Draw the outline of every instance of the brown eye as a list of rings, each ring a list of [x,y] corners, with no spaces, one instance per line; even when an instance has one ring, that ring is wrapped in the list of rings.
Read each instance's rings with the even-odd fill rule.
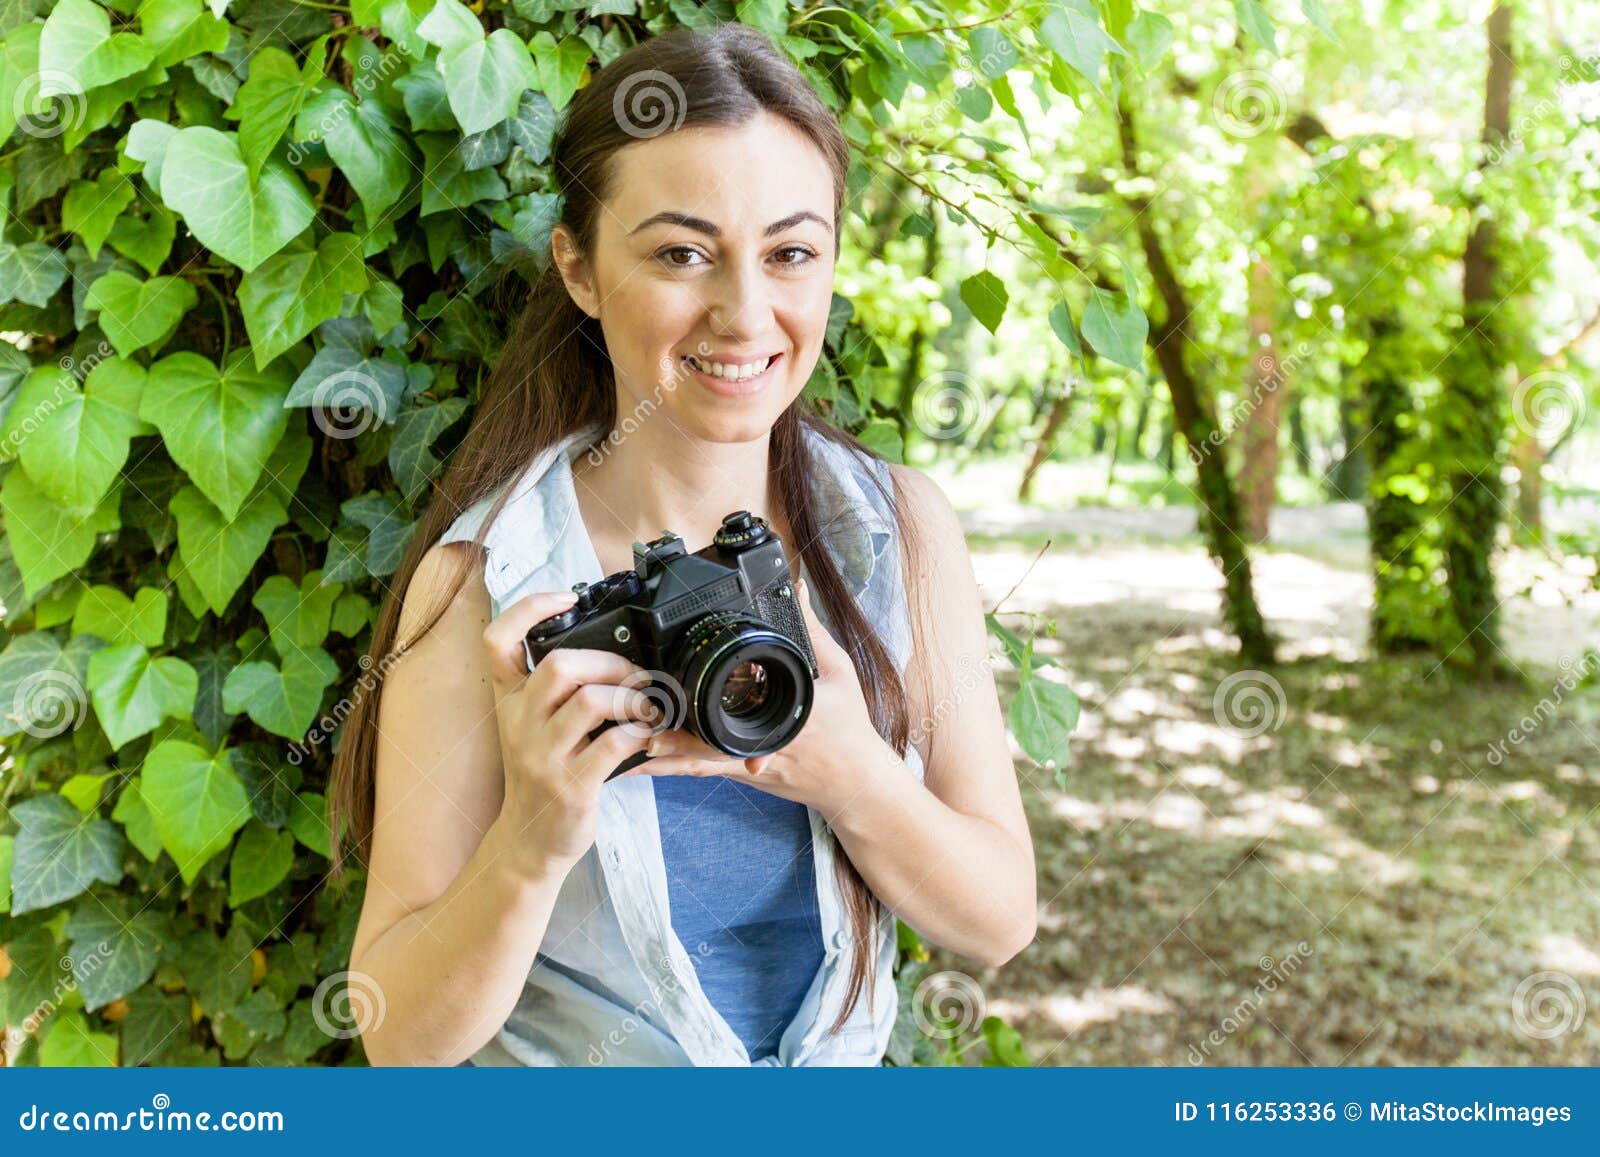
[[[795,260],[780,261],[779,264],[797,267],[816,255],[812,251],[802,246],[789,246],[777,252],[780,254],[791,253],[799,255]]]
[[[675,260],[673,255],[678,254],[687,255],[691,257],[699,256],[698,251],[688,246],[674,246],[660,252],[657,256],[672,268],[694,268],[694,262]]]

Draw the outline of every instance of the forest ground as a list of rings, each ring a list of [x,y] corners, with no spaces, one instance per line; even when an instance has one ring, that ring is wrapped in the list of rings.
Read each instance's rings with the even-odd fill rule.
[[[1218,579],[1181,509],[1020,508],[991,503],[961,512],[987,607],[1025,578],[1004,609],[1045,612],[1060,628],[1042,647],[1059,662],[1084,705],[1063,781],[1015,752],[1038,863],[1040,926],[1036,942],[999,972],[936,952],[932,966],[972,975],[992,1012],[1021,1031],[1034,1064],[1600,1064],[1600,709],[1595,691],[1565,692],[1556,680],[1600,638],[1600,603],[1546,556],[1514,551],[1501,568],[1506,591],[1532,590],[1506,604],[1506,647],[1524,682],[1475,685],[1429,659],[1372,660],[1363,651],[1368,586],[1359,509],[1346,506],[1286,510],[1254,569],[1263,610],[1285,643],[1274,677],[1283,690],[1275,725],[1252,737],[1213,710],[1217,685],[1238,667],[1216,613]],[[1508,730],[1535,711],[1543,717],[1521,743],[1507,743]],[[983,488],[947,485],[972,500]],[[1016,676],[1000,674],[1007,701]],[[1028,571],[1048,535],[1053,545]]]

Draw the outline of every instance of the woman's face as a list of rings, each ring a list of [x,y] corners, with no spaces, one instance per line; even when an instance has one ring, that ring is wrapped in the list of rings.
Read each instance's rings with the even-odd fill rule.
[[[826,158],[807,138],[782,119],[763,112],[743,126],[686,128],[626,146],[615,154],[611,196],[599,208],[594,254],[578,255],[569,231],[558,225],[553,238],[554,254],[574,301],[599,321],[619,380],[618,423],[665,418],[688,436],[715,442],[749,441],[764,436],[804,386],[820,354],[831,301],[836,250],[833,235],[833,176]]]

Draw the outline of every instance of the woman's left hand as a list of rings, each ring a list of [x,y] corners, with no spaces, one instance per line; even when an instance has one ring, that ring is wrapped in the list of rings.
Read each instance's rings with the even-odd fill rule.
[[[653,757],[618,778],[634,775],[722,775],[831,814],[852,796],[865,764],[877,751],[890,751],[872,724],[865,699],[851,659],[815,616],[806,584],[797,583],[796,591],[818,666],[811,712],[799,734],[784,747],[772,754],[740,760],[715,749],[684,729],[667,729],[654,737],[649,750]]]

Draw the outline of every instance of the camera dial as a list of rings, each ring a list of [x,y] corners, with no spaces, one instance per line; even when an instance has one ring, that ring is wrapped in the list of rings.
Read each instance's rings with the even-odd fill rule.
[[[714,541],[717,547],[724,550],[735,551],[759,544],[767,539],[770,533],[769,524],[762,518],[741,510],[729,514],[723,520],[722,526],[715,536]]]

